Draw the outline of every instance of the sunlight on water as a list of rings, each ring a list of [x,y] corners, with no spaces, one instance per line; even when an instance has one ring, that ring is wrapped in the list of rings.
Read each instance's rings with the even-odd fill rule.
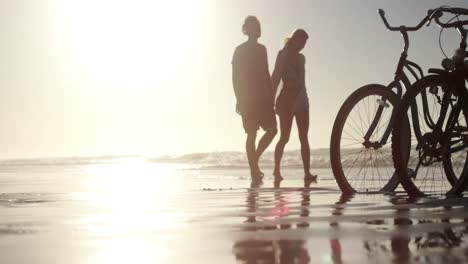
[[[176,175],[175,166],[163,164],[149,163],[142,159],[124,159],[108,164],[102,164],[94,165],[84,169],[84,173],[91,176],[90,181],[91,189],[96,192],[86,193],[84,198],[93,200],[106,207],[118,210],[136,210],[154,207],[155,204],[172,190],[169,188],[163,188],[171,185],[174,186],[177,180]]]
[[[125,215],[130,213],[134,216],[139,213],[157,212],[162,210],[168,197],[175,195],[179,189],[181,178],[177,173],[178,165],[169,164],[149,163],[145,159],[134,158],[120,160],[110,163],[93,165],[84,169],[84,174],[89,175],[86,185],[93,191],[78,194],[80,198],[93,202],[98,206],[110,210],[114,213]]]
[[[429,197],[415,201],[401,193],[391,195],[341,195],[335,181],[319,178],[319,182],[310,188],[303,188],[302,171],[300,169],[285,169],[285,175],[289,175],[279,186],[275,186],[272,177],[265,177],[264,186],[251,188],[248,179],[241,177],[246,174],[246,169],[193,170],[194,165],[199,163],[155,163],[152,159],[143,157],[98,158],[83,162],[83,160],[68,160],[64,163],[51,166],[48,160],[33,163],[36,165],[6,166],[0,187],[4,188],[4,193],[0,192],[0,263],[49,263],[52,256],[60,260],[54,263],[73,263],[100,264],[113,263],[411,263],[410,261],[431,255],[440,258],[431,263],[453,263],[453,261],[443,261],[439,250],[451,249],[445,260],[459,259],[461,264],[467,258],[465,254],[468,243],[465,237],[467,233],[466,197]],[[332,175],[330,170],[313,170],[323,178]],[[27,169],[28,174],[19,174]]]
[[[98,250],[90,259],[90,263],[156,263],[162,254],[168,254],[169,252],[158,252],[156,245],[165,239],[164,234],[178,228],[184,227],[185,220],[183,214],[178,212],[166,212],[168,197],[174,195],[179,177],[177,177],[176,165],[150,163],[143,159],[132,159],[120,159],[112,163],[92,165],[84,169],[84,173],[91,176],[88,183],[93,191],[78,194],[79,199],[84,200],[96,206],[95,211],[79,219],[79,224],[92,244],[97,244]],[[159,234],[158,241],[151,240],[151,234],[157,233]]]
[[[94,263],[111,263],[115,264],[132,262],[139,263],[150,263],[150,259],[154,259],[155,252],[148,244],[143,241],[137,240],[128,240],[126,241],[115,241],[107,244],[96,256],[92,257],[89,263],[91,264]]]

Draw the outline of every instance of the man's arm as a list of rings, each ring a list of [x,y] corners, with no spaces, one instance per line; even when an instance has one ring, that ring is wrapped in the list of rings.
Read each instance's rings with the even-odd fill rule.
[[[240,114],[241,113],[240,104],[239,104],[241,100],[240,81],[240,69],[238,61],[238,50],[236,49],[234,53],[233,59],[232,62],[232,80],[233,88],[236,98],[236,112]]]
[[[265,63],[264,72],[266,80],[266,85],[272,89],[272,81],[271,76],[269,71],[268,56],[266,48],[264,48],[264,59]],[[274,95],[273,100],[275,99],[275,96]]]
[[[239,78],[239,70],[237,65],[233,64],[232,67],[232,80],[233,88],[236,98],[236,99],[238,102],[240,97]]]

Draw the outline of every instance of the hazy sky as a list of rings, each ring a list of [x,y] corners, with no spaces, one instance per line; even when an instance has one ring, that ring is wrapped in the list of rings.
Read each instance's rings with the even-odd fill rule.
[[[157,154],[202,151],[243,150],[245,137],[240,118],[235,112],[235,103],[231,82],[231,60],[233,49],[245,39],[239,29],[245,15],[256,15],[262,23],[263,35],[260,41],[268,48],[270,70],[283,39],[298,27],[304,28],[311,36],[305,49],[307,84],[311,108],[310,142],[313,148],[328,146],[333,122],[340,105],[351,92],[367,83],[387,83],[391,81],[402,46],[402,39],[398,33],[386,31],[377,13],[377,8],[384,8],[391,23],[412,25],[418,22],[430,8],[446,4],[468,8],[467,0],[448,1],[426,0],[299,0],[295,1],[273,0],[196,0],[148,1],[142,0],[1,0],[0,5],[0,123],[0,158],[71,156],[113,154]],[[411,35],[410,58],[427,68],[439,66],[442,56],[437,44],[439,28],[434,25]],[[459,40],[456,32],[447,32],[443,37],[446,50],[451,51]],[[297,133],[294,127],[292,140],[287,149],[298,149]]]

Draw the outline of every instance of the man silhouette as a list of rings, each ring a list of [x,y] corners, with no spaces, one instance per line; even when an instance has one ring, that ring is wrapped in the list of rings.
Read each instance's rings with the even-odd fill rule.
[[[241,115],[244,129],[247,135],[246,144],[246,149],[252,180],[254,182],[259,182],[264,177],[259,167],[258,162],[261,155],[272,141],[277,132],[277,127],[276,118],[274,110],[274,98],[270,73],[268,67],[267,50],[262,44],[258,43],[261,33],[261,28],[260,23],[256,17],[252,16],[246,17],[241,31],[248,37],[247,41],[238,46],[235,50],[232,61],[232,78],[235,95],[237,100],[236,109],[237,113]],[[256,141],[257,131],[260,127],[266,132],[260,140],[256,148]]]

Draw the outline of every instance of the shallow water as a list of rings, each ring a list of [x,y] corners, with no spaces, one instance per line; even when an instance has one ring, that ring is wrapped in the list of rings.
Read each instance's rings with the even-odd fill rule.
[[[137,158],[96,164],[14,166],[0,166],[0,263],[238,263],[465,263],[468,257],[467,223],[468,217],[467,198],[449,198],[434,196],[412,201],[404,193],[368,195],[342,196],[333,180],[326,180],[332,173],[328,170],[319,170],[319,184],[304,189],[299,170],[285,171],[286,177],[279,188],[274,188],[272,180],[269,176],[261,188],[251,188],[244,170],[197,171],[188,169],[183,165],[148,163]]]

